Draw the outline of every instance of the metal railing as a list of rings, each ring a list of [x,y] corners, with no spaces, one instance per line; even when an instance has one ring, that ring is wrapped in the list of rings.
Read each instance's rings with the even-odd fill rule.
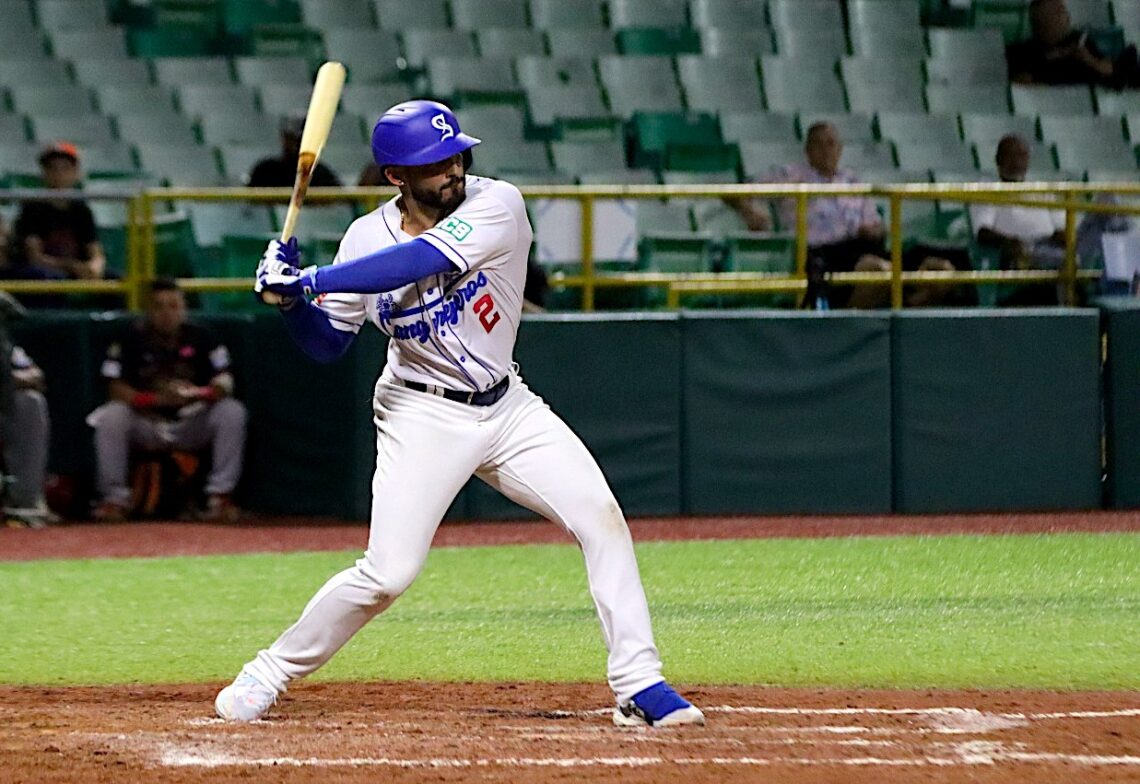
[[[1104,194],[1126,197],[1140,196],[1140,183],[1037,182],[1033,183],[994,183],[802,185],[783,184],[568,186],[526,186],[519,188],[527,199],[573,199],[581,205],[581,274],[559,276],[557,286],[582,289],[582,310],[593,311],[597,289],[619,287],[664,287],[667,307],[678,308],[684,296],[697,293],[801,292],[806,288],[808,201],[815,196],[860,196],[888,200],[889,272],[834,273],[830,279],[837,284],[890,286],[892,308],[902,308],[904,285],[918,283],[939,285],[1055,282],[1063,285],[1069,303],[1074,302],[1077,282],[1099,278],[1100,271],[1079,269],[1076,248],[1078,214],[1096,212],[1140,216],[1140,204],[1090,202],[1089,197]],[[593,247],[594,206],[600,199],[747,198],[761,199],[792,198],[796,202],[795,271],[791,274],[753,272],[687,273],[641,272],[602,272],[596,269]],[[906,200],[942,200],[968,204],[983,202],[1065,211],[1065,257],[1059,270],[903,271],[902,203]],[[83,199],[127,200],[126,275],[121,281],[0,281],[0,289],[15,292],[119,292],[125,294],[129,308],[139,309],[146,284],[157,275],[156,204],[175,201],[227,201],[247,203],[286,204],[291,193],[289,188],[148,188],[131,195],[82,191],[72,194]],[[395,192],[392,188],[312,188],[306,196],[306,204],[350,202],[372,209]],[[250,259],[250,278],[183,278],[178,281],[187,291],[210,292],[248,290],[257,259]],[[13,190],[0,192],[0,200],[60,197],[60,191]]]

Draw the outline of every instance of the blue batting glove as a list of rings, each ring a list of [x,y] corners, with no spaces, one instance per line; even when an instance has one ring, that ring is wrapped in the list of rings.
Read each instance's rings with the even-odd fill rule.
[[[275,254],[278,261],[290,267],[301,268],[301,253],[298,242],[297,237],[292,237],[285,243],[276,242]]]
[[[291,298],[313,296],[314,292],[317,267],[313,265],[304,269],[288,266],[283,266],[278,270],[266,273],[258,277],[258,283],[261,291],[267,291],[278,294],[287,300]]]
[[[292,305],[295,296],[302,296],[305,286],[301,285],[299,294],[285,294],[278,288],[283,287],[291,289],[297,288],[290,279],[295,278],[299,279],[302,271],[298,269],[300,262],[300,252],[296,238],[292,238],[286,243],[282,243],[277,240],[271,240],[257,267],[254,288],[255,293],[259,298],[263,291],[270,291],[282,295],[283,299],[279,305],[286,308]]]

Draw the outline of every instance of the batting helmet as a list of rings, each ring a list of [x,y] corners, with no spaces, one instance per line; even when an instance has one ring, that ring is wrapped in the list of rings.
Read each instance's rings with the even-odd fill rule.
[[[480,143],[479,139],[462,133],[453,112],[446,106],[438,102],[423,100],[412,100],[392,106],[379,118],[373,130],[371,144],[374,158],[378,166],[416,166],[434,163],[466,151]]]

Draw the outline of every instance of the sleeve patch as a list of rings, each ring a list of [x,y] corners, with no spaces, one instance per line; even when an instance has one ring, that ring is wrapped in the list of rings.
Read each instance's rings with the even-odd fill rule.
[[[464,241],[474,230],[470,224],[456,217],[450,217],[437,227],[454,237],[459,242]]]

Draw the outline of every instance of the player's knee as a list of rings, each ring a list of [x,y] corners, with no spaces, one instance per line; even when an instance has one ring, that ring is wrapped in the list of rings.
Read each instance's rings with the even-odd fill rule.
[[[573,506],[576,520],[571,522],[570,526],[580,538],[593,532],[603,536],[628,536],[628,527],[623,513],[617,501],[609,491],[584,496]]]
[[[359,563],[361,572],[368,580],[374,591],[374,603],[380,604],[394,600],[407,590],[418,576],[421,564],[383,565],[377,564],[371,557],[367,557]]]
[[[247,417],[247,410],[241,402],[233,398],[225,398],[215,403],[211,412],[211,418],[217,427],[228,429],[245,429]]]
[[[130,430],[133,413],[129,405],[123,402],[115,400],[103,404],[93,417],[92,423],[97,432],[110,433],[108,432],[126,433]]]

